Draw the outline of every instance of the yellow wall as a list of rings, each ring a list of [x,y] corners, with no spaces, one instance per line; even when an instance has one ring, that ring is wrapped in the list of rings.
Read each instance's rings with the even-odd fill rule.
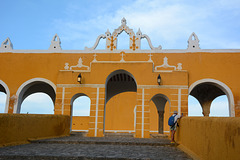
[[[134,131],[134,109],[136,105],[136,92],[125,92],[114,96],[108,101],[106,106],[105,131],[108,132],[112,132],[116,131],[125,132]]]
[[[63,136],[69,135],[70,131],[70,118],[69,116],[61,115],[50,115],[18,114],[0,114],[0,146],[7,145],[13,145],[23,143],[27,143],[28,139],[31,138],[35,139],[52,137]]]
[[[78,93],[86,94],[91,100],[90,116],[89,121],[89,136],[104,136],[104,126],[114,130],[123,130],[127,129],[132,130],[133,126],[133,112],[134,104],[137,105],[136,129],[135,137],[149,137],[149,132],[158,125],[158,122],[154,122],[154,126],[151,126],[153,119],[150,119],[154,105],[150,101],[153,96],[157,94],[163,94],[170,99],[170,103],[165,107],[164,130],[168,132],[167,119],[175,109],[177,111],[180,104],[181,113],[188,115],[188,88],[195,82],[202,79],[215,79],[227,85],[230,89],[233,95],[234,101],[233,105],[236,117],[240,117],[240,87],[239,83],[240,79],[239,72],[240,65],[239,61],[240,57],[240,53],[224,52],[219,53],[213,52],[199,52],[189,53],[191,52],[175,53],[173,49],[173,53],[164,53],[160,51],[157,53],[152,53],[152,62],[149,62],[149,53],[137,53],[137,51],[132,53],[124,53],[124,58],[125,62],[120,62],[122,54],[113,52],[97,53],[97,62],[92,62],[94,58],[95,53],[5,53],[0,53],[0,64],[4,67],[0,67],[0,78],[8,87],[10,91],[9,97],[13,97],[17,92],[20,86],[27,81],[34,78],[43,78],[52,82],[56,87],[56,99],[54,105],[54,114],[71,115],[71,100],[74,95]],[[131,117],[129,124],[121,121],[116,122],[117,126],[114,126],[115,120],[113,116],[107,112],[113,108],[121,107],[124,103],[121,93],[115,97],[120,97],[121,102],[114,97],[105,105],[105,86],[107,77],[113,72],[120,69],[125,70],[132,74],[136,81],[137,87],[137,92],[133,93],[136,97],[127,102],[128,106],[124,106],[125,110],[115,111],[111,112],[115,114],[120,113],[116,116],[120,120],[123,114],[127,113],[126,117]],[[182,71],[155,71],[154,68],[163,64],[163,57],[168,57],[168,64],[176,66],[178,63],[182,63]],[[77,65],[80,57],[83,59],[83,65],[90,66],[89,70],[83,67],[79,68],[75,67],[76,71],[64,69],[65,63],[69,63],[69,66]],[[8,113],[13,113],[14,107],[14,101],[10,99]],[[80,72],[82,76],[82,84],[77,83],[77,77]],[[162,80],[160,87],[157,83],[157,77],[160,73]],[[104,125],[104,115],[106,115],[106,120]],[[77,127],[76,130],[81,130],[81,127]],[[163,70],[167,70],[170,68],[163,68]],[[181,94],[179,94],[179,87],[181,90]],[[179,95],[181,99],[179,104]],[[144,107],[141,106],[144,102]]]
[[[220,159],[227,160],[225,159],[238,160],[240,157],[240,118],[220,117],[196,117],[192,118],[188,117],[183,117],[180,121],[180,126],[177,132],[177,142],[181,144],[182,149],[186,149],[185,151],[189,150],[199,157],[200,159],[207,160],[217,160],[215,159],[222,160]]]
[[[73,116],[72,119],[72,130],[75,131],[73,130],[78,130],[85,131],[89,129],[89,121],[90,117],[88,116]]]

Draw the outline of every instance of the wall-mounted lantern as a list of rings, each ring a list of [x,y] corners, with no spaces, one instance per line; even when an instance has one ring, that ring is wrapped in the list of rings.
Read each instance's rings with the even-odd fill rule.
[[[157,78],[157,82],[160,86],[161,80],[161,78],[160,73]]]
[[[81,83],[82,79],[81,73],[80,73],[77,78],[77,80],[81,85],[82,81]]]

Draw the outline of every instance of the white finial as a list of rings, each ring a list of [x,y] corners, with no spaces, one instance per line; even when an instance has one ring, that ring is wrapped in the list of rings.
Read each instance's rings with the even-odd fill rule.
[[[199,44],[199,40],[196,34],[193,32],[190,36],[188,40],[188,49],[200,49]]]
[[[65,63],[65,65],[64,69],[67,70],[69,69],[69,63]]]
[[[78,63],[79,66],[82,66],[83,61],[81,57],[80,56]]]
[[[13,48],[13,44],[11,42],[9,37],[4,41],[2,42],[4,43],[2,43],[0,48],[3,50],[12,50]]]
[[[111,34],[108,28],[107,31],[105,33],[108,38]]]
[[[141,28],[139,28],[137,33],[135,33],[139,36],[143,35],[142,34],[141,30],[139,29]]]
[[[168,58],[166,57],[164,57],[164,64],[168,64]]]
[[[49,50],[61,50],[62,49],[61,46],[61,42],[59,36],[56,34],[55,34],[51,42],[51,44],[49,48]]]
[[[121,21],[122,26],[123,25],[126,25],[126,19],[123,17]]]
[[[177,66],[178,64],[177,68],[178,70],[182,70],[182,63],[178,63]]]

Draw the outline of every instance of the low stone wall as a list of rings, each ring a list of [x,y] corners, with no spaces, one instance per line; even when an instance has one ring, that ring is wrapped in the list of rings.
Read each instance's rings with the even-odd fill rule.
[[[29,138],[30,139],[39,139],[43,138],[56,137],[60,136],[69,135],[70,131],[70,118],[69,116],[61,115],[45,115],[23,114],[0,114],[0,146],[10,145],[14,145],[18,144],[27,143]]]
[[[236,160],[240,158],[240,117],[235,118],[225,117],[184,117],[180,121],[180,127],[178,128],[176,137],[179,144],[180,148],[188,152],[193,156],[198,159],[210,160],[221,159],[227,159]]]

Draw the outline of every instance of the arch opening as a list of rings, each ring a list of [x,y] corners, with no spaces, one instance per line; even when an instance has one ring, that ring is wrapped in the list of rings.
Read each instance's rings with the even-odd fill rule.
[[[8,87],[1,79],[0,81],[0,113],[8,113],[9,102],[10,98],[10,92]]]
[[[0,91],[0,113],[5,113],[6,100],[7,96],[5,92]]]
[[[89,97],[85,94],[81,93],[78,93],[73,96],[71,100],[71,126],[71,131],[84,132],[88,132],[89,126],[90,111],[91,101]]]
[[[117,37],[117,49],[129,49],[130,37],[126,31],[125,30],[121,32]]]
[[[150,101],[152,101],[154,103],[155,107],[152,107],[150,104],[150,131],[151,129],[153,133],[156,127],[159,134],[163,134],[164,132],[164,125],[165,117],[164,118],[166,107],[168,104],[170,108],[170,101],[168,97],[162,94],[157,94],[153,96]],[[157,124],[156,122],[157,119]],[[167,116],[166,118],[168,118]]]
[[[223,106],[224,103],[221,104],[221,107],[217,107],[217,110],[220,110],[224,108],[225,112],[227,108],[228,112],[224,115],[228,114],[228,116],[235,116],[234,107],[234,102],[232,93],[230,89],[223,83],[219,81],[211,79],[205,79],[196,82],[190,86],[189,91],[189,95],[190,95],[197,99],[201,105],[202,109],[202,114],[205,116],[220,116],[213,113],[214,114],[210,114],[210,111],[214,111],[210,108],[213,106],[214,106],[214,99],[218,98],[216,97],[220,97],[224,96],[227,97],[228,101],[228,105],[225,105]]]
[[[23,114],[54,114],[54,104],[50,96],[44,93],[39,92],[28,95],[25,99],[24,99],[21,105],[21,108],[20,113]]]
[[[104,132],[125,132],[130,133],[135,132],[134,127],[134,109],[136,105],[136,100],[137,84],[132,74],[124,70],[116,70],[109,75],[106,80],[105,87],[105,98],[104,119]]]
[[[209,116],[212,117],[229,117],[229,106],[228,106],[229,104],[228,99],[226,95],[221,95],[223,96],[220,96],[214,99],[212,103],[210,108],[210,112]]]
[[[135,79],[132,74],[124,70],[119,70],[112,72],[107,78],[105,87],[106,89],[106,103],[114,96],[120,93],[127,92],[137,92],[137,84],[135,80]]]
[[[56,95],[55,90],[56,87],[55,86],[52,82],[49,81],[44,79],[40,79],[36,78],[37,79],[32,79],[26,82],[20,86],[17,92],[17,96],[18,98],[16,106],[14,108],[14,113],[20,113],[21,111],[21,107],[24,100],[29,96],[35,93],[43,93],[48,95],[52,101],[54,107]]]
[[[203,113],[202,107],[198,100],[194,97],[190,95],[188,97],[188,116],[203,116],[202,112]]]

